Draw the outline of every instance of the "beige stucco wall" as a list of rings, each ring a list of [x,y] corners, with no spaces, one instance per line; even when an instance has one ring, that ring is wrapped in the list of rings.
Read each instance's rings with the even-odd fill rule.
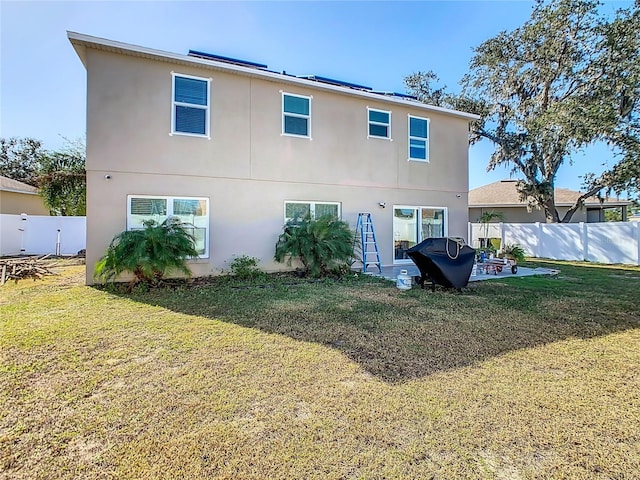
[[[45,206],[42,199],[39,195],[6,191],[0,191],[0,214],[13,214],[18,215],[24,213],[31,215],[49,215],[49,211]]]
[[[393,264],[392,205],[447,207],[449,235],[466,237],[468,216],[467,123],[465,119],[395,104],[260,79],[89,49],[85,57],[88,74],[87,129],[87,262],[88,282],[94,265],[113,236],[126,228],[127,194],[205,197],[210,199],[210,258],[196,261],[191,266],[195,275],[218,273],[234,255],[246,254],[260,258],[262,269],[271,270],[284,268],[272,261],[276,239],[282,229],[285,200],[330,201],[341,202],[343,219],[354,225],[358,212],[372,211],[383,264]],[[211,139],[170,134],[172,72],[211,78]],[[281,136],[281,91],[312,96],[311,139]],[[407,114],[430,118],[430,163],[407,161]],[[392,141],[367,137],[367,106],[392,111]],[[377,203],[385,202],[388,208],[382,209]]]

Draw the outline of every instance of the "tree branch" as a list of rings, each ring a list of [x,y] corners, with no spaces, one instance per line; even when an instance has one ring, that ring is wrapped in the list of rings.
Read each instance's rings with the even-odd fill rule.
[[[501,138],[493,134],[492,134],[484,129],[479,129],[475,131],[477,135],[488,139],[499,145],[504,148],[505,147],[507,142],[506,142],[504,138]]]
[[[584,204],[584,200],[596,194],[605,187],[602,185],[598,185],[593,187],[589,190],[578,197],[578,198],[574,204],[565,214],[561,221],[563,223],[568,222],[576,211]]]

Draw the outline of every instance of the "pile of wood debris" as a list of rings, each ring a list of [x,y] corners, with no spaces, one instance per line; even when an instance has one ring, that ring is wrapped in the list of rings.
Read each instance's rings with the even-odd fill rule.
[[[4,259],[0,259],[0,285],[4,285],[7,281],[12,280],[16,281],[23,279],[31,278],[35,280],[40,279],[48,275],[56,275],[47,264],[49,262],[43,262],[51,255],[36,257],[27,257]]]

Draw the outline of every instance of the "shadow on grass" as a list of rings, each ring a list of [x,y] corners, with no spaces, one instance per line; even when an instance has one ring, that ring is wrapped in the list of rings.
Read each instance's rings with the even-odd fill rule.
[[[398,291],[392,283],[370,278],[363,278],[291,285],[279,279],[267,285],[237,284],[222,281],[196,286],[135,292],[126,296],[140,302],[161,306],[173,311],[224,321],[270,333],[281,334],[300,341],[320,343],[339,350],[376,377],[392,382],[404,381],[455,368],[464,367],[513,350],[528,348],[574,337],[587,338],[640,327],[640,270],[600,269],[561,265],[561,274],[556,277],[532,277],[478,282],[461,293],[441,290],[434,293],[424,290]]]

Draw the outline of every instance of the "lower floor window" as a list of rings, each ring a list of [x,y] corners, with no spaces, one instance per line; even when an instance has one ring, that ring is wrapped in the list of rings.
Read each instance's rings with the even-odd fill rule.
[[[446,236],[446,208],[438,207],[398,206],[394,206],[393,226],[394,242],[394,260],[404,260],[409,258],[406,251],[427,238],[440,237]]]
[[[202,257],[209,257],[209,198],[162,196],[128,195],[127,230],[144,228],[143,221],[152,220],[161,223],[169,217],[176,217],[185,224],[185,229],[194,236],[196,243],[196,249]]]
[[[336,202],[319,202],[297,201],[287,201],[285,204],[285,210],[284,215],[285,223],[298,221],[308,216],[313,219],[317,219],[323,216],[329,215],[339,220],[341,215],[340,208],[340,203]]]

